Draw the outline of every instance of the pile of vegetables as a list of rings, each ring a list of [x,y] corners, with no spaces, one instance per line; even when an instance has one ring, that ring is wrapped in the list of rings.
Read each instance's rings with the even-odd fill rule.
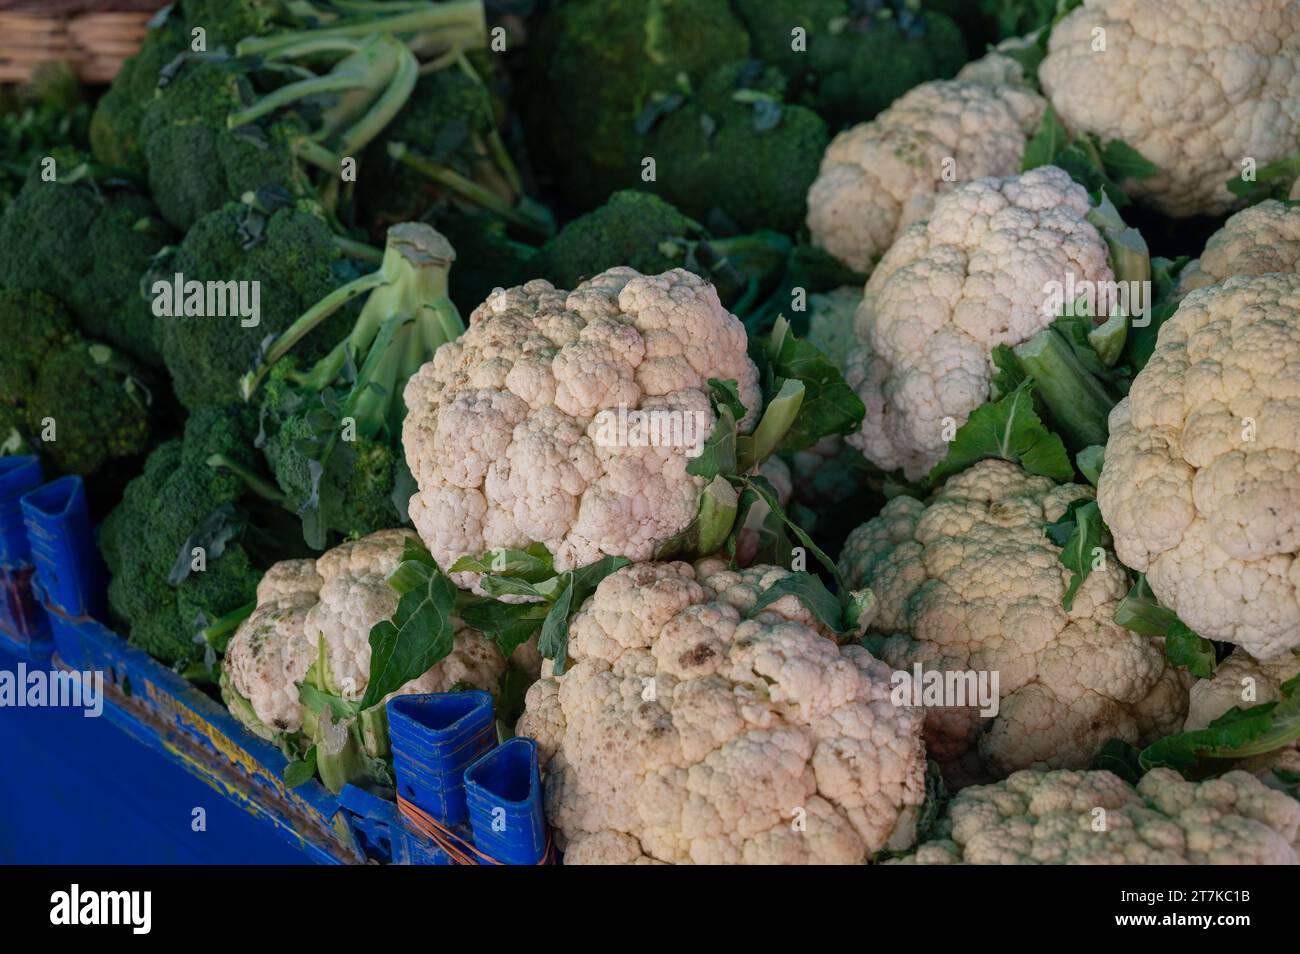
[[[99,99],[52,72],[0,109],[0,453],[39,453],[49,472],[85,476],[109,577],[107,623],[195,683],[286,756],[286,780],[394,791],[385,701],[401,693],[489,691],[500,734],[537,740],[550,827],[567,863],[1300,863],[1300,9],[1287,0],[986,0],[537,0],[533,3],[178,0]],[[948,691],[897,692],[926,673]],[[1097,807],[1123,823],[1091,828]]]

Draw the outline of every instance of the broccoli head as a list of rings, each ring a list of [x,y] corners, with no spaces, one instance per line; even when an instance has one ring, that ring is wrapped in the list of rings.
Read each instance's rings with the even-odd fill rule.
[[[627,265],[644,274],[657,274],[683,265],[686,242],[704,235],[702,227],[669,203],[650,193],[633,190],[615,192],[605,204],[567,224],[542,250],[540,273],[558,287],[569,289],[611,267]]]
[[[111,611],[125,624],[132,644],[169,663],[184,663],[202,656],[202,646],[194,641],[197,634],[209,624],[253,600],[259,573],[245,543],[250,530],[248,515],[241,505],[248,492],[244,479],[229,470],[208,463],[216,455],[254,469],[258,459],[253,443],[256,420],[250,409],[239,405],[203,408],[189,417],[182,437],[163,443],[150,454],[142,474],[128,484],[122,501],[105,522],[101,535],[101,548],[112,575],[108,593]]]
[[[155,19],[145,37],[138,53],[123,64],[109,89],[98,102],[90,126],[91,145],[97,161],[143,176],[149,171],[142,143],[141,128],[146,110],[155,97],[161,76],[165,83],[168,72],[176,67],[179,55],[194,52],[192,30],[202,26],[206,51],[213,52],[223,48],[232,51],[239,40],[247,36],[263,34],[278,25],[295,25],[299,21],[287,9],[289,5],[279,0],[179,0],[161,20]]]
[[[792,99],[812,108],[834,128],[868,120],[912,87],[931,79],[954,75],[968,57],[962,30],[945,14],[919,10],[917,0],[735,0],[736,11],[750,31],[755,56],[783,70],[790,79]],[[799,50],[792,41],[795,28],[805,30],[805,47]]]
[[[747,230],[765,228],[796,233],[805,219],[807,190],[817,175],[828,138],[826,126],[816,114],[803,106],[784,104],[785,79],[778,70],[749,59],[725,64],[708,75],[691,95],[661,118],[644,140],[645,154],[655,156],[657,167],[656,191],[689,214],[704,219],[716,208]]]
[[[461,314],[469,314],[498,287],[505,288],[521,285],[540,274],[537,267],[538,248],[510,238],[505,222],[491,213],[452,206],[440,212],[436,218],[437,227],[457,251],[456,278],[448,294]]]
[[[393,497],[401,465],[399,454],[389,443],[359,434],[350,434],[330,446],[333,435],[339,431],[342,395],[332,390],[321,393],[301,389],[292,379],[297,366],[291,356],[277,363],[267,383],[262,406],[263,451],[288,508],[302,516],[305,541],[322,549],[333,534],[352,539],[401,524],[404,518]]]
[[[0,203],[11,201],[21,188],[32,162],[62,147],[84,150],[88,148],[88,129],[91,112],[74,69],[65,61],[48,61],[35,67],[29,79],[21,86],[0,87],[0,158]]]
[[[0,338],[11,344],[0,356],[0,400],[10,409],[9,423],[23,438],[24,444],[40,451],[57,471],[86,475],[98,471],[108,463],[143,452],[149,433],[149,394],[129,362],[107,346],[89,341],[77,330],[70,315],[59,302],[40,292],[0,290]]]
[[[678,94],[679,76],[695,81],[718,64],[749,56],[751,41],[726,0],[569,0],[553,7],[537,26],[536,35],[530,37],[525,116],[530,149],[558,180],[555,184],[584,210],[596,207],[613,191],[638,184],[642,158],[649,154],[638,130],[638,121]]]
[[[262,340],[289,327],[299,314],[350,276],[350,264],[344,259],[328,226],[316,215],[286,205],[269,214],[248,204],[232,203],[199,219],[173,254],[158,263],[151,278],[167,284],[177,272],[187,281],[258,282],[261,318],[256,326],[243,327],[239,316],[165,315],[157,319],[158,340],[178,399],[189,409],[236,399],[239,377],[256,361]],[[349,327],[346,313],[333,318],[330,327],[341,334]],[[319,357],[323,352],[312,340],[304,344],[304,356]]]
[[[44,292],[67,304],[85,334],[110,344],[148,364],[157,364],[159,357],[150,307],[140,292],[140,276],[172,235],[148,197],[86,163],[80,153],[55,154],[56,181],[44,181],[42,163],[34,165],[20,193],[0,217],[0,287]]]
[[[280,128],[273,127],[269,133],[256,124],[229,130],[227,117],[255,96],[242,64],[235,60],[184,58],[178,70],[172,71],[146,108],[140,126],[140,136],[148,166],[149,185],[160,210],[169,223],[186,230],[205,214],[246,193],[273,186],[298,194],[305,191],[302,174]]]

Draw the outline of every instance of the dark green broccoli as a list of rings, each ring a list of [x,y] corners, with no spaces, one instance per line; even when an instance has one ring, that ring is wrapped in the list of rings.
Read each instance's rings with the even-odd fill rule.
[[[108,592],[110,609],[124,625],[131,643],[166,662],[183,665],[201,659],[204,649],[195,639],[205,627],[253,600],[260,573],[257,568],[278,554],[253,555],[257,534],[253,525],[267,528],[268,520],[251,517],[245,503],[250,493],[243,478],[208,462],[216,455],[252,470],[257,466],[257,451],[252,447],[257,415],[241,405],[202,408],[188,418],[183,436],[162,444],[150,454],[143,473],[128,485],[121,503],[108,517],[101,532],[101,547],[112,576]]]
[[[531,150],[557,180],[555,185],[581,209],[595,208],[613,191],[638,184],[642,173],[642,158],[649,154],[638,130],[638,122],[678,94],[679,76],[694,82],[719,64],[745,57],[750,54],[750,39],[726,0],[568,0],[555,6],[542,18],[530,40],[524,116]]]
[[[240,57],[232,59],[224,52],[183,54],[159,73],[157,92],[140,121],[140,140],[158,205],[168,220],[182,229],[226,201],[241,199],[247,192],[274,186],[300,197],[315,196],[306,166],[321,169],[320,197],[328,209],[334,206],[345,158],[355,159],[400,111],[414,88],[422,68],[415,51],[437,41],[454,50],[481,44],[484,34],[481,4],[461,1],[412,8],[400,16],[384,16],[381,7],[319,27],[247,37],[235,45]],[[433,69],[447,64],[436,60]]]
[[[806,194],[817,174],[828,139],[827,127],[815,113],[805,107],[783,103],[785,80],[780,71],[751,60],[725,64],[708,75],[689,96],[660,119],[642,141],[646,153],[657,160],[655,190],[689,214],[705,219],[716,208],[745,229],[769,228],[789,233],[798,231],[806,215]]]
[[[0,355],[0,402],[8,406],[10,426],[21,434],[26,445],[41,452],[59,472],[88,475],[115,461],[144,452],[148,436],[150,395],[130,363],[107,346],[85,339],[62,304],[41,292],[0,290],[0,338],[9,344]]]
[[[499,135],[496,110],[490,92],[479,75],[491,75],[493,61],[485,56],[461,57],[454,67],[422,77],[401,113],[368,148],[360,167],[358,193],[361,214],[371,231],[398,222],[419,219],[432,210],[440,214],[448,208],[486,211],[498,217],[508,226],[530,237],[544,238],[554,233],[554,222],[546,208],[524,196],[522,177]]]
[[[34,161],[60,148],[87,149],[90,108],[74,70],[68,63],[51,60],[36,67],[28,81],[22,86],[0,86],[0,201],[11,201],[21,188]]]
[[[254,97],[253,89],[238,60],[186,59],[147,106],[140,127],[140,137],[147,163],[150,188],[164,218],[179,229],[188,229],[202,216],[249,192],[274,185],[298,195],[307,191],[302,172],[277,127],[268,134],[258,125],[235,131],[227,128],[227,116]]]
[[[868,120],[912,87],[931,79],[952,76],[969,57],[961,29],[946,15],[921,10],[919,0],[735,0],[735,9],[750,31],[755,55],[785,72],[790,79],[792,99],[813,108],[834,128]],[[802,47],[795,41],[795,29],[804,30]]]
[[[498,287],[506,288],[520,285],[542,274],[538,268],[538,249],[510,237],[505,222],[491,213],[452,206],[439,212],[436,218],[436,226],[457,251],[456,279],[450,293],[453,302],[462,314],[468,315]]]
[[[237,42],[246,36],[264,33],[277,24],[296,25],[300,20],[289,13],[287,4],[278,0],[179,0],[164,14],[153,21],[138,53],[123,64],[109,89],[98,102],[90,125],[90,138],[94,154],[98,161],[144,176],[148,170],[141,139],[140,129],[146,109],[154,98],[160,76],[182,54],[194,51],[193,29],[203,27],[205,50],[211,52],[224,48],[232,50]]]
[[[427,224],[405,223],[391,227],[381,268],[336,290],[311,307],[279,337],[266,343],[258,365],[241,381],[241,394],[250,401],[269,374],[272,378],[262,398],[263,445],[287,506],[302,519],[303,537],[310,547],[324,550],[333,534],[357,536],[402,523],[410,488],[399,494],[404,466],[400,461],[401,424],[406,412],[402,397],[408,379],[445,343],[465,329],[448,295],[448,279],[455,251],[447,240]],[[288,356],[305,338],[322,339],[338,342],[321,360],[301,372]],[[341,335],[321,334],[320,325],[363,294],[367,300],[349,333]]]
[[[291,326],[300,313],[354,274],[326,223],[316,215],[287,206],[268,214],[253,206],[233,202],[199,220],[171,254],[158,259],[147,283],[164,295],[177,272],[188,282],[257,282],[261,318],[256,326],[243,327],[240,316],[163,315],[156,319],[159,343],[178,398],[188,408],[236,400],[238,379],[256,360],[261,342]],[[329,326],[340,334],[346,333],[347,315],[338,315]],[[305,344],[304,357],[317,357],[324,352],[311,341]]]
[[[725,238],[712,238],[701,225],[652,193],[628,190],[616,192],[603,206],[572,221],[544,246],[534,269],[558,287],[570,289],[582,281],[612,267],[624,264],[650,275],[682,266],[714,282],[723,303],[736,310],[746,310],[757,296],[769,291],[784,269],[791,242],[777,233],[761,232]]]
[[[152,313],[140,290],[140,276],[172,235],[148,197],[134,190],[129,184],[91,167],[78,153],[55,153],[57,181],[44,181],[44,163],[35,163],[21,191],[0,217],[0,286],[14,289],[44,291],[68,305],[85,334],[110,344],[148,364],[158,364],[159,356]]]

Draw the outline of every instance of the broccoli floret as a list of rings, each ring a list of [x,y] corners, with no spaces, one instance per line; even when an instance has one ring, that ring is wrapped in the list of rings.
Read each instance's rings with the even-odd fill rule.
[[[21,435],[23,446],[38,449],[58,472],[89,475],[110,462],[143,452],[149,433],[148,395],[131,364],[107,346],[90,342],[77,330],[70,315],[59,302],[40,292],[0,290],[0,338],[10,344],[0,356],[0,401],[9,409],[8,424]]]
[[[259,574],[244,542],[250,527],[240,501],[249,493],[243,480],[230,471],[208,463],[217,454],[252,470],[258,461],[253,442],[256,427],[255,414],[243,405],[204,408],[189,416],[183,437],[165,442],[150,454],[143,473],[129,484],[119,507],[110,515],[101,534],[101,548],[112,575],[108,592],[110,608],[127,627],[131,643],[169,663],[184,663],[201,657],[202,647],[193,638],[205,625],[253,600]],[[203,548],[203,561],[196,566],[195,547]]]
[[[287,206],[268,215],[251,206],[233,202],[197,221],[175,253],[157,264],[151,279],[170,282],[175,273],[183,274],[185,281],[259,282],[260,318],[258,325],[244,328],[238,316],[225,317],[172,315],[157,318],[158,340],[178,398],[189,409],[236,399],[239,377],[256,361],[261,341],[288,328],[303,311],[350,276],[349,266],[340,253],[330,229],[318,216]],[[318,347],[315,339],[304,344],[304,357],[319,357],[330,346]],[[329,325],[340,337],[348,328],[348,316],[340,313]]]
[[[57,181],[43,181],[41,163],[34,166],[17,198],[5,210],[0,222],[0,285],[12,289],[42,291],[67,303],[85,334],[113,345],[147,364],[159,363],[152,312],[140,291],[140,279],[153,257],[173,235],[148,198],[121,182],[90,168],[77,153],[56,154]]]
[[[638,120],[663,97],[678,93],[679,75],[695,81],[718,64],[749,56],[750,40],[726,0],[569,0],[550,9],[530,38],[525,117],[531,150],[555,176],[560,190],[585,210],[596,207],[614,190],[636,185],[641,179],[641,159],[649,153],[638,131]]]
[[[293,379],[297,363],[288,357],[277,364],[268,380],[262,406],[263,451],[288,508],[302,516],[306,542],[322,549],[333,533],[351,539],[397,525],[403,521],[393,497],[399,470],[399,455],[389,443],[366,436],[349,434],[350,440],[331,441],[339,426],[339,396],[332,391],[322,394],[299,388]]]
[[[755,56],[782,69],[791,80],[791,98],[814,109],[834,128],[868,120],[912,87],[931,79],[952,76],[968,58],[963,32],[950,18],[940,13],[919,11],[917,0],[734,0],[737,13],[750,30]],[[796,27],[806,31],[806,48],[797,50],[791,38]]]
[[[390,228],[382,264],[376,272],[357,278],[307,309],[292,325],[263,349],[260,364],[241,381],[241,394],[249,401],[270,375],[262,401],[265,450],[288,506],[301,517],[304,541],[314,549],[325,549],[332,533],[353,536],[396,525],[402,520],[393,496],[403,468],[398,462],[406,382],[443,344],[459,336],[465,327],[448,295],[449,272],[456,253],[446,238],[424,223],[403,223]],[[305,338],[320,340],[321,323],[341,314],[347,303],[364,295],[367,299],[350,331],[321,359],[301,373],[289,356]]]
[[[556,287],[571,289],[584,280],[616,265],[628,265],[645,274],[655,274],[684,265],[685,242],[702,237],[703,228],[669,203],[650,193],[624,189],[613,194],[605,204],[567,224],[542,250],[541,271]]]
[[[797,232],[805,219],[807,190],[816,177],[828,139],[827,127],[815,113],[804,107],[782,103],[786,83],[780,71],[752,60],[729,63],[712,72],[680,107],[667,114],[645,139],[646,153],[655,157],[657,165],[656,191],[691,215],[704,219],[716,208],[746,229],[769,228],[784,232]]]
[[[150,187],[164,217],[177,228],[188,229],[203,215],[262,187],[278,186],[298,195],[307,189],[292,152],[276,128],[269,134],[257,125],[232,130],[227,127],[227,116],[255,97],[251,85],[238,61],[187,59],[146,108],[140,128]]]

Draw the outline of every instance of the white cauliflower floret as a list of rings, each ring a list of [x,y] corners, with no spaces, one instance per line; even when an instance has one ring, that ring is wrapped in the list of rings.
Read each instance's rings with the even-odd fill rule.
[[[259,725],[249,718],[245,724],[260,736],[269,739],[278,733],[296,733],[301,729],[302,721],[297,684],[303,679],[316,655],[315,646],[302,636],[306,614],[317,603],[322,582],[314,560],[288,560],[277,563],[267,570],[257,587],[255,610],[239,627],[229,641],[222,668],[223,679],[228,678],[235,691],[251,705]]]
[[[859,271],[868,273],[905,227],[928,216],[937,196],[959,183],[983,177],[1011,175],[1019,170],[1028,134],[1038,125],[1045,107],[1044,99],[1023,85],[1019,64],[995,53],[966,67],[954,80],[929,81],[914,88],[873,119],[840,132],[826,148],[818,177],[809,190],[807,219],[813,242]]]
[[[1048,54],[1038,69],[1043,89],[1069,131],[1091,132],[1104,143],[1121,140],[1160,168],[1159,176],[1124,181],[1126,192],[1175,217],[1223,214],[1237,201],[1224,184],[1242,172],[1244,159],[1262,166],[1300,149],[1300,6],[1292,0],[1087,0],[1052,29]]]
[[[851,355],[845,377],[868,409],[859,433],[847,439],[871,461],[886,471],[901,467],[909,480],[922,476],[946,455],[946,417],[958,427],[986,400],[993,371],[991,352],[996,345],[1018,345],[1049,325],[1058,315],[1049,305],[1049,283],[1112,281],[1113,275],[1104,238],[1086,218],[1090,208],[1087,192],[1058,167],[1045,166],[1006,179],[982,179],[967,183],[938,198],[928,221],[915,223],[901,235],[869,279],[855,320],[860,348]]]
[[[1188,264],[1179,275],[1177,297],[1181,299],[1195,289],[1219,283],[1234,275],[1258,275],[1276,272],[1300,272],[1300,208],[1288,206],[1278,201],[1270,199],[1247,208],[1231,216],[1208,240],[1200,258]]]
[[[1168,768],[1158,768],[1143,776],[1135,789],[1108,771],[1019,771],[1000,783],[964,789],[951,801],[939,826],[941,838],[922,845],[914,855],[896,862],[906,864],[1112,864],[1134,865],[1183,864],[1217,865],[1298,864],[1296,844],[1300,829],[1300,802],[1268,788],[1246,772],[1236,771],[1200,783],[1187,781]]]
[[[1114,609],[1129,587],[1125,571],[1112,556],[1087,577],[1067,612],[1061,605],[1070,575],[1043,528],[1063,514],[1072,501],[1091,497],[1090,487],[1055,484],[1006,462],[989,459],[949,479],[928,504],[902,495],[890,501],[879,515],[851,533],[840,556],[839,569],[849,587],[870,586],[879,601],[871,630],[884,636],[881,658],[909,675],[918,662],[924,670],[988,672],[998,674],[999,711],[992,718],[981,717],[978,706],[930,707],[926,724],[927,748],[951,784],[961,786],[1027,768],[1082,768],[1111,737],[1142,744],[1178,730],[1186,707],[1183,679],[1167,664],[1160,642],[1117,627],[1112,621]]]
[[[492,548],[546,544],[560,572],[612,554],[643,560],[694,520],[705,480],[685,473],[687,465],[714,425],[707,379],[735,380],[748,413],[740,425],[749,428],[760,403],[757,369],[749,359],[743,324],[723,308],[712,285],[682,269],[648,277],[621,266],[604,272],[567,293],[541,280],[494,293],[472,313],[467,333],[443,347],[407,384],[403,447],[420,490],[410,500],[410,514],[426,546],[444,569],[464,555],[479,555]],[[672,412],[684,427],[634,447],[604,426],[620,409]],[[471,585],[472,575],[456,574],[458,584]],[[693,441],[685,427],[687,419],[696,426]]]
[[[328,550],[317,559],[284,561],[269,568],[257,589],[257,608],[239,627],[228,645],[224,666],[234,690],[251,705],[258,719],[275,733],[295,734],[303,725],[298,686],[317,657],[322,639],[332,688],[349,701],[361,700],[368,684],[370,657],[369,632],[375,624],[393,615],[399,597],[386,580],[400,562],[410,531],[384,530]],[[452,651],[420,676],[384,698],[407,693],[446,692],[459,681],[494,692],[506,665],[494,642],[457,621]],[[240,717],[242,707],[232,700],[232,712]]]
[[[1300,645],[1300,274],[1239,276],[1189,294],[1161,328],[1155,351],[1109,419],[1110,433],[1097,495],[1101,512],[1112,533],[1117,556],[1128,566],[1144,573],[1155,596],[1201,636],[1236,643],[1263,660]]]
[[[857,863],[888,846],[904,848],[914,839],[916,814],[925,796],[921,712],[891,702],[888,668],[858,646],[838,648],[796,598],[788,595],[749,619],[757,596],[789,571],[767,566],[734,571],[717,559],[698,563],[636,563],[605,578],[571,622],[568,671],[533,684],[517,731],[536,738],[546,763],[546,810],[569,863]]]

